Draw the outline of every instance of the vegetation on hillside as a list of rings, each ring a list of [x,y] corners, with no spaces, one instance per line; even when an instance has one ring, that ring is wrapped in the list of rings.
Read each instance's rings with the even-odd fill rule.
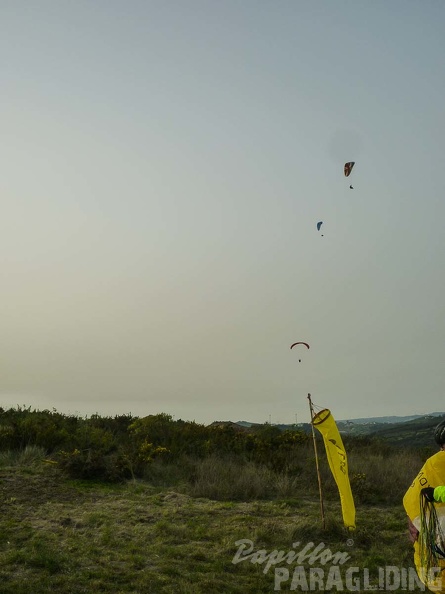
[[[55,411],[37,411],[25,406],[6,410],[0,408],[0,452],[17,452],[33,446],[41,448],[46,458],[53,462],[71,478],[117,482],[140,479],[156,485],[179,487],[196,496],[245,500],[289,495],[300,490],[315,496],[318,490],[312,436],[296,429],[283,431],[269,424],[242,431],[236,430],[231,426],[217,425],[206,426],[193,422],[177,420],[166,414],[151,415],[141,418],[125,415],[110,417],[92,416],[88,418],[62,414]],[[351,483],[355,498],[362,503],[385,503],[401,496],[425,458],[434,451],[434,447],[400,450],[371,436],[344,436],[344,442],[348,454]],[[320,458],[322,478],[328,496],[336,497],[336,490],[323,453]],[[320,453],[324,449],[320,442]]]
[[[38,594],[51,591],[75,594],[98,592],[117,594],[176,593],[263,593],[276,589],[274,566],[267,572],[259,554],[256,564],[248,560],[232,563],[240,540],[248,539],[257,551],[291,551],[295,542],[320,544],[334,551],[347,551],[352,567],[370,570],[370,583],[378,587],[378,568],[392,566],[412,572],[412,550],[407,538],[406,519],[400,500],[426,457],[435,451],[434,447],[420,449],[394,448],[377,438],[345,436],[351,483],[357,510],[357,529],[352,535],[343,528],[338,494],[325,458],[322,442],[319,447],[326,526],[322,527],[312,436],[297,430],[282,431],[268,424],[245,432],[226,426],[207,426],[176,420],[165,414],[137,418],[130,415],[82,418],[22,407],[0,411],[0,567],[1,591],[7,594]],[[290,578],[280,588],[288,592],[295,567],[290,566]],[[301,565],[309,572],[312,563],[306,559]],[[393,593],[407,590],[391,586]]]

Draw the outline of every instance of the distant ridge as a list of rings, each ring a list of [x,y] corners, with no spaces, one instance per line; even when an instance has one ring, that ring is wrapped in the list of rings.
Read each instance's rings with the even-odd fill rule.
[[[372,417],[364,418],[348,419],[338,420],[338,422],[345,423],[363,424],[374,423],[398,423],[410,421],[418,419],[433,417],[445,417],[445,412],[434,412],[426,414],[411,415],[405,416],[392,416]]]
[[[336,420],[339,431],[343,436],[376,438],[394,446],[411,447],[422,447],[435,448],[433,430],[441,418],[445,418],[445,412],[433,412],[425,414],[399,416],[393,415],[342,420]],[[269,425],[282,431],[291,430],[296,430],[308,433],[312,431],[310,423],[285,424],[263,423],[263,424],[246,421],[235,422],[227,421],[212,424],[218,424],[222,426],[230,426],[236,430],[254,432]]]
[[[382,425],[403,423],[423,419],[429,419],[437,417],[445,417],[445,412],[430,412],[432,413],[402,416],[390,415],[392,416],[371,417],[344,419],[336,419],[336,423],[339,425]],[[300,427],[305,425],[309,425],[309,423],[288,424],[282,423],[258,423],[246,421],[240,421],[234,422],[230,421],[226,421],[223,423],[229,423],[247,428],[254,427],[259,427],[265,424],[271,424],[283,428],[291,428]]]

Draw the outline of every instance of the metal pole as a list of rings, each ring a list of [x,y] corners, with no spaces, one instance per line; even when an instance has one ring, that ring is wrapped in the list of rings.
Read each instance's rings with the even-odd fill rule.
[[[309,392],[308,397],[310,410],[313,441],[314,447],[316,466],[318,481],[320,501],[321,514],[323,530],[326,527],[325,522],[324,508],[322,490],[322,485],[320,472],[319,468],[317,448],[316,441],[315,431],[313,423],[314,413],[311,399],[311,395]]]

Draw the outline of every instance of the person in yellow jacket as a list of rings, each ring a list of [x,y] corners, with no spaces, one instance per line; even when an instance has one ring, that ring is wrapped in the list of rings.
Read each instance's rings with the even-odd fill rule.
[[[410,537],[414,547],[414,562],[419,577],[430,591],[445,594],[445,557],[438,552],[443,550],[443,546],[436,548],[434,555],[436,564],[434,575],[426,572],[424,565],[425,552],[421,547],[425,546],[419,537],[419,532],[422,528],[421,518],[423,501],[433,503],[440,531],[445,535],[445,419],[434,429],[434,439],[441,449],[427,460],[404,495],[403,504],[408,517],[408,521]]]

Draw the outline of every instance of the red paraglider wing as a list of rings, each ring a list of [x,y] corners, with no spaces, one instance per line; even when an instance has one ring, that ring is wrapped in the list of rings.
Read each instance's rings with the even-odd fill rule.
[[[291,349],[295,346],[299,344],[302,344],[306,346],[308,350],[310,348],[308,343],[304,342],[297,342],[293,344],[292,344],[290,348]]]
[[[344,166],[344,174],[347,178],[349,176],[354,166],[355,162],[346,162]]]

